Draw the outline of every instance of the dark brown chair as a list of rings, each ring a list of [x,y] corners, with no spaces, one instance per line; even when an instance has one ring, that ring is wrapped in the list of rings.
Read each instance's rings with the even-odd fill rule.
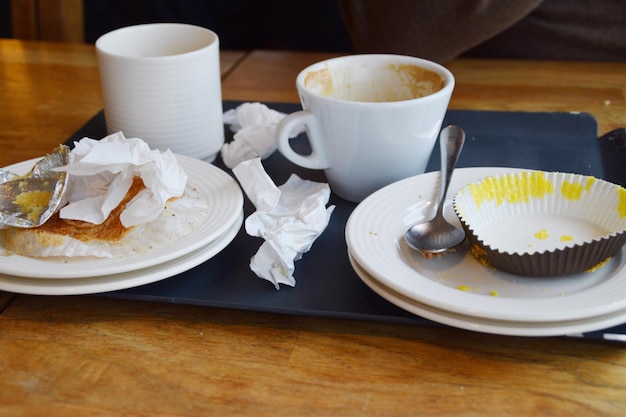
[[[67,42],[84,42],[84,27],[83,0],[11,0],[11,16],[12,36],[17,39],[58,41]]]

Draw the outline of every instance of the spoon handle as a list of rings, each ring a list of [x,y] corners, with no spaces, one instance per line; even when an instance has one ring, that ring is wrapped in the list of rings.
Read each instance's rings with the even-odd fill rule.
[[[437,208],[438,214],[443,212],[444,208],[444,204],[451,179],[454,170],[459,156],[463,147],[465,139],[465,135],[464,130],[457,126],[453,125],[449,125],[444,128],[440,134],[441,164],[441,180],[439,194],[439,203]]]

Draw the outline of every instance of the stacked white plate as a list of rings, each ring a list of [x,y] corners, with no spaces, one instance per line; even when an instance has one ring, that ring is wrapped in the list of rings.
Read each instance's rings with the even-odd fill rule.
[[[611,261],[594,271],[560,277],[544,278],[524,277],[505,273],[483,265],[471,255],[469,245],[465,243],[452,252],[427,260],[405,244],[404,235],[409,225],[433,216],[438,191],[439,171],[406,179],[390,185],[374,193],[358,205],[348,220],[345,237],[352,266],[364,283],[385,299],[410,312],[437,322],[465,329],[489,333],[526,336],[544,336],[577,334],[606,328],[626,322],[626,246]],[[498,175],[519,170],[508,168],[462,168],[455,171],[449,191],[450,198],[466,184],[491,175]],[[448,200],[445,214],[450,221],[460,225]]]
[[[243,220],[243,195],[237,182],[225,172],[211,164],[189,157],[177,155],[178,160],[188,176],[188,186],[196,189],[209,204],[209,211],[207,217],[192,233],[181,240],[146,253],[124,258],[102,259],[65,259],[61,260],[39,259],[0,253],[0,290],[19,293],[49,295],[80,294],[96,293],[123,289],[146,284],[174,276],[198,265],[215,256],[234,239],[241,227]],[[19,174],[27,172],[37,159],[13,165],[5,168]]]

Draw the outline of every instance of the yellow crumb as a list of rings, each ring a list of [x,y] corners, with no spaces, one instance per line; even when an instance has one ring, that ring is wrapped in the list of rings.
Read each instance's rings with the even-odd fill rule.
[[[594,272],[600,269],[606,265],[611,259],[611,257],[610,257],[606,259],[588,269],[584,272]]]
[[[47,191],[42,191],[36,190],[22,193],[17,195],[14,201],[14,203],[22,207],[37,206],[43,206],[47,205],[51,197],[51,193]]]
[[[534,235],[537,239],[544,240],[549,238],[550,236],[547,230],[545,229],[541,229],[541,230],[534,234]]]
[[[461,291],[471,291],[472,289],[471,287],[464,285],[459,285],[455,288]]]
[[[487,252],[479,245],[475,244],[471,246],[471,254],[478,258],[483,257],[488,254],[487,253]]]
[[[563,235],[560,237],[560,241],[562,242],[566,242],[574,240],[574,237],[573,237],[569,235]]]
[[[492,296],[496,297],[500,295],[499,294],[498,291],[493,290],[488,293]]]
[[[480,245],[476,244],[475,244],[470,248],[471,253],[483,266],[487,267],[491,267],[491,266],[486,258],[487,253]]]
[[[36,221],[47,206],[52,196],[51,192],[36,190],[34,191],[23,192],[17,195],[13,202],[14,204],[18,205],[23,213],[28,213],[27,218],[32,221]]]

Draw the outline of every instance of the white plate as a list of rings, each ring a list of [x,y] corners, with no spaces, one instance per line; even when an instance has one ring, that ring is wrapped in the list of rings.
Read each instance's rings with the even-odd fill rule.
[[[173,260],[146,268],[117,274],[86,278],[60,279],[56,280],[18,277],[0,274],[0,290],[18,293],[38,295],[69,295],[90,294],[114,291],[144,285],[168,278],[188,270],[208,260],[220,252],[235,238],[241,227],[243,220],[243,210],[241,210],[234,223],[220,236],[208,244]]]
[[[431,306],[417,302],[396,292],[382,284],[369,274],[355,261],[353,257],[349,256],[353,268],[357,274],[367,286],[383,298],[395,305],[409,312],[430,320],[443,324],[462,329],[486,333],[514,336],[555,336],[572,335],[604,329],[626,322],[626,310],[620,310],[616,312],[591,318],[578,320],[549,322],[524,322],[492,320],[478,317],[466,316],[435,308]]]
[[[404,233],[410,225],[431,216],[437,196],[439,173],[433,172],[399,181],[374,193],[357,206],[346,223],[346,244],[361,267],[383,284],[410,299],[435,308],[463,315],[498,320],[529,322],[546,322],[578,320],[607,314],[626,309],[626,247],[608,263],[597,271],[553,278],[530,278],[505,273],[483,266],[470,254],[467,241],[454,252],[429,260],[409,249],[404,240]],[[450,187],[450,197],[468,183],[490,175],[498,175],[519,170],[507,168],[462,168],[455,171]],[[451,221],[460,224],[448,201],[445,216]],[[460,285],[469,291],[458,290]]]
[[[69,259],[60,261],[47,259],[38,259],[15,255],[4,255],[0,253],[0,272],[9,275],[33,278],[54,278],[58,279],[81,278],[110,275],[146,268],[166,262],[187,254],[210,243],[231,227],[240,215],[243,207],[243,195],[237,182],[224,171],[206,162],[186,156],[177,155],[178,160],[188,176],[188,187],[194,187],[210,205],[206,220],[184,239],[146,253],[126,258],[98,259]],[[7,167],[5,168],[19,174],[27,172],[38,158]]]

